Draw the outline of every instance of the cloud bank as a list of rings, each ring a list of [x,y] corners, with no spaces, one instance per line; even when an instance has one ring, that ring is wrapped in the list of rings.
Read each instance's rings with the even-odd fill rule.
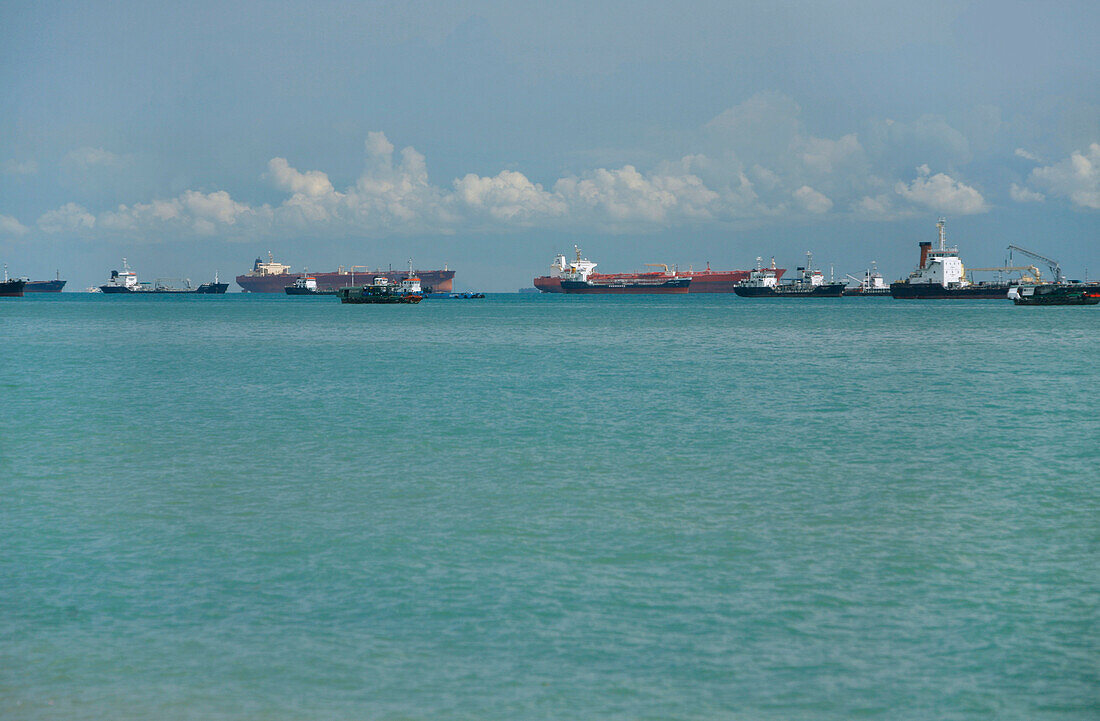
[[[989,212],[991,206],[979,188],[959,171],[972,156],[968,139],[939,116],[923,116],[911,122],[874,121],[863,133],[849,133],[833,138],[815,136],[804,127],[797,102],[778,93],[763,93],[719,114],[687,139],[692,152],[643,167],[633,164],[587,169],[541,182],[514,168],[486,176],[470,172],[441,185],[430,180],[426,158],[412,147],[397,150],[383,132],[369,132],[363,146],[363,170],[354,183],[340,188],[322,169],[298,168],[286,157],[271,158],[262,177],[286,197],[274,204],[253,204],[222,191],[187,190],[172,198],[120,204],[113,209],[94,211],[72,202],[45,213],[34,223],[38,231],[90,237],[127,236],[151,240],[211,236],[240,240],[322,233],[332,237],[375,237],[416,234],[503,233],[532,227],[636,234],[671,227],[745,221],[775,223],[843,216],[867,220],[889,220],[927,213],[958,215]],[[1032,170],[1027,186],[1014,186],[1009,195],[1018,202],[1042,201],[1045,197],[1065,197],[1081,207],[1100,207],[1097,170],[1100,165],[1100,144],[1061,162]],[[98,148],[82,148],[66,157],[73,165],[122,167],[126,158]]]

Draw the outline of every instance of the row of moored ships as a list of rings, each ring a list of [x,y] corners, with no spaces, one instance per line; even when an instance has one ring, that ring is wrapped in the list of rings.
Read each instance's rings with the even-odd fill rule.
[[[1056,275],[1055,283],[1042,283],[1039,270],[1033,266],[978,269],[990,271],[1021,271],[1028,273],[1014,280],[976,283],[968,279],[957,248],[946,245],[945,222],[941,217],[937,225],[939,233],[938,245],[934,249],[932,242],[920,242],[920,264],[907,278],[887,285],[878,271],[867,270],[862,278],[849,277],[858,284],[854,287],[825,278],[822,271],[813,267],[812,254],[807,253],[807,265],[797,268],[798,277],[781,283],[785,269],[776,267],[774,261],[766,268],[759,257],[754,270],[712,271],[708,265],[705,271],[679,271],[664,264],[648,264],[661,270],[649,272],[608,274],[595,272],[596,264],[581,256],[580,249],[576,247],[573,261],[560,254],[551,265],[554,274],[535,278],[534,286],[542,292],[577,294],[732,293],[745,297],[839,297],[843,295],[886,296],[901,299],[1013,299],[1022,304],[1030,304],[1033,297],[1069,294],[1084,304],[1100,303],[1100,285],[1063,282],[1060,269],[1054,261],[1014,246],[1010,247],[1050,263]]]

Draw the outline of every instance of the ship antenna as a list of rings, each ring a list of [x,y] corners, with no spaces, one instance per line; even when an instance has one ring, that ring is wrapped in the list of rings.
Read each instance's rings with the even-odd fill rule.
[[[8,266],[5,262],[4,267],[4,283],[8,282]]]

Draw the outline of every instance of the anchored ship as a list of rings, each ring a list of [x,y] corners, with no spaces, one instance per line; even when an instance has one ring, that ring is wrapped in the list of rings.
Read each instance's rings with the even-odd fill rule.
[[[734,292],[741,297],[840,297],[843,293],[844,283],[826,282],[822,272],[812,267],[812,253],[807,252],[807,266],[796,268],[801,274],[799,278],[786,283],[779,283],[774,257],[770,267],[763,267],[762,258],[758,257],[756,267],[750,274],[749,278],[739,283]]]
[[[358,287],[344,287],[335,291],[342,303],[361,304],[418,304],[424,297],[420,278],[412,271],[412,265],[410,260],[408,275],[398,283],[394,283],[386,276],[379,276],[374,278],[372,283]]]
[[[1007,297],[1013,300],[1015,305],[1093,305],[1100,304],[1100,284],[1074,283],[1058,283],[1013,287],[1008,290]]]
[[[55,280],[27,281],[24,290],[25,293],[56,293],[61,292],[67,282],[59,278],[59,272],[57,270]]]
[[[213,282],[204,283],[197,287],[192,287],[189,279],[183,279],[184,287],[179,287],[167,284],[167,279],[158,279],[153,282],[140,282],[137,275],[128,265],[126,258],[123,258],[123,271],[112,270],[110,280],[98,288],[101,292],[109,294],[126,294],[141,293],[174,294],[188,293],[195,294],[225,294],[229,284],[219,282],[217,273]]]
[[[863,278],[857,278],[850,275],[846,276],[858,284],[853,287],[846,287],[842,294],[846,296],[890,296],[890,287],[884,280],[883,276],[877,270],[877,264],[872,260],[872,268],[866,270]]]
[[[637,273],[609,274],[594,273],[597,264],[581,257],[580,247],[574,246],[575,256],[574,261],[568,261],[563,253],[558,255],[552,267],[558,269],[560,292],[571,294],[648,294],[687,293],[692,280],[691,276],[681,275],[662,264],[647,264],[652,266],[661,267],[661,271]]]
[[[316,278],[311,276],[304,276],[296,279],[294,283],[285,287],[285,293],[288,295],[305,295],[309,296],[328,295],[336,295],[337,291],[334,289],[318,289]]]
[[[744,270],[721,271],[711,269],[708,262],[706,269],[701,271],[675,271],[675,275],[681,278],[690,278],[687,293],[732,293],[739,282],[748,278],[750,271]],[[564,255],[559,254],[551,265],[554,274],[534,278],[533,284],[537,290],[546,293],[559,293],[568,292],[561,287],[564,276],[569,273],[571,264],[566,262]],[[637,278],[646,278],[656,274],[649,273],[598,274],[593,272],[588,276],[594,280],[608,279],[609,283],[613,279],[624,282]],[[666,274],[670,273],[667,264],[646,264],[652,267],[662,267]],[[786,269],[776,268],[777,277],[781,277]],[[611,291],[591,290],[587,292],[615,292]]]
[[[363,283],[377,277],[386,277],[392,283],[399,284],[405,275],[402,271],[369,270],[368,266],[341,266],[334,272],[314,272],[292,273],[291,266],[274,261],[273,256],[269,251],[267,263],[257,257],[252,270],[236,277],[236,282],[245,292],[264,293],[284,293],[287,286],[291,285],[300,277],[314,277],[318,290],[335,290]],[[445,265],[443,270],[417,270],[416,273],[426,288],[433,292],[452,292],[455,271],[450,271]]]
[[[27,279],[21,278],[10,279],[7,270],[7,263],[4,266],[4,278],[0,285],[0,297],[23,297]]]
[[[1040,281],[1040,271],[1034,266],[976,268],[971,271],[1022,272],[1031,273],[1013,281],[973,282],[967,278],[967,271],[960,258],[957,246],[948,247],[946,243],[945,218],[940,218],[937,223],[938,233],[938,246],[933,249],[931,241],[920,241],[920,263],[907,279],[889,284],[891,294],[894,299],[1003,299],[1007,297],[1009,289],[1021,284],[1034,284]]]

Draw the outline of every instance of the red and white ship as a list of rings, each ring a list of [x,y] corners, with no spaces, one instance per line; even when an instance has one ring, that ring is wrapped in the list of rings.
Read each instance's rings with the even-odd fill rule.
[[[691,280],[686,289],[677,289],[669,292],[708,293],[732,293],[739,282],[749,277],[751,270],[711,271],[709,262],[705,271],[686,271],[670,270],[666,264],[646,264],[652,267],[660,267],[664,271],[637,273],[625,273],[609,274],[592,272],[596,264],[580,258],[579,250],[575,245],[576,261],[569,262],[563,254],[559,254],[551,265],[554,274],[534,278],[533,285],[543,293],[579,292],[563,288],[562,281],[577,272],[579,268],[587,267],[587,278],[594,286],[582,291],[590,293],[613,292],[661,292],[640,290],[626,291],[613,289],[618,286],[635,285],[639,283],[652,284],[658,279],[672,277]],[[786,271],[776,268],[777,279]]]
[[[251,271],[235,278],[237,283],[245,292],[284,294],[286,287],[294,284],[297,279],[307,277],[315,279],[317,291],[336,290],[343,287],[368,284],[375,278],[384,277],[396,285],[406,278],[407,272],[391,270],[371,270],[366,266],[339,267],[337,271],[327,272],[291,273],[291,266],[275,262],[269,251],[267,263],[257,258]],[[450,271],[445,265],[443,270],[416,270],[415,274],[420,278],[425,292],[452,292],[455,271]]]

